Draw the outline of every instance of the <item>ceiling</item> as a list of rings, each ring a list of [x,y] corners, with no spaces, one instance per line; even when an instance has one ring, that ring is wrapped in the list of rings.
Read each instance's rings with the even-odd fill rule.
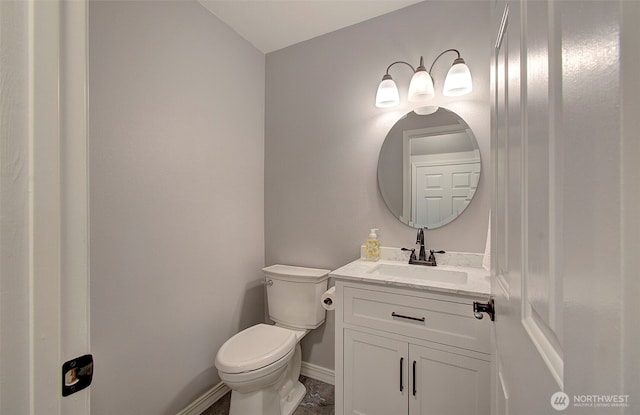
[[[265,54],[393,11],[419,2],[424,0],[197,0],[206,8]]]

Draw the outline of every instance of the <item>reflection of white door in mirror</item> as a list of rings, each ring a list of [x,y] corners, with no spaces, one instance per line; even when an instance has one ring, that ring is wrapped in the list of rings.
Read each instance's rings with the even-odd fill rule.
[[[466,162],[462,161],[449,164],[431,165],[412,161],[412,198],[413,203],[411,215],[413,223],[427,223],[436,228],[449,222],[452,216],[455,217],[466,208],[475,193],[480,173],[480,163],[476,161]]]
[[[445,225],[459,216],[471,202],[478,186],[481,168],[480,151],[475,137],[468,124],[455,112],[439,107],[435,112],[427,114],[418,114],[412,111],[402,116],[389,131],[380,150],[378,161],[378,186],[383,199],[390,211],[403,223],[412,227],[434,229]]]
[[[413,227],[434,229],[445,225],[455,219],[467,208],[476,192],[478,186],[481,168],[480,151],[475,137],[468,124],[455,112],[440,107],[434,113],[421,115],[412,111],[402,116],[388,132],[381,149],[378,161],[378,186],[383,199],[390,211],[403,223]],[[415,171],[420,167],[426,167],[419,172],[424,183],[420,183]]]
[[[481,169],[480,151],[475,137],[469,125],[457,114],[440,106],[434,113],[421,115],[412,111],[400,118],[388,133],[381,148],[378,163],[378,183],[381,195],[391,212],[402,222],[413,227],[434,229],[445,225],[455,219],[467,208],[476,192],[478,186]],[[431,167],[427,169],[421,169],[421,175],[428,171],[428,175],[420,179],[426,182],[419,184],[416,172],[417,167]],[[436,166],[446,166],[438,172]],[[436,184],[440,179],[444,182]]]

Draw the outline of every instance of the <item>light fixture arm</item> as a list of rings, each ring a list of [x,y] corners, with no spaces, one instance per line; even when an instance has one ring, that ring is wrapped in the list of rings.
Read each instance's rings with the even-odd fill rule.
[[[456,49],[447,49],[438,55],[433,62],[428,72],[429,72],[430,75],[432,72],[432,70],[437,60],[446,53],[449,52],[453,52],[457,53],[457,59],[461,59],[461,57],[460,52]]]
[[[387,67],[385,75],[389,75],[389,71],[391,68],[393,66],[397,64],[404,64],[410,67],[413,73],[414,72],[415,74],[416,69],[410,64],[404,61],[397,61],[392,63]]]

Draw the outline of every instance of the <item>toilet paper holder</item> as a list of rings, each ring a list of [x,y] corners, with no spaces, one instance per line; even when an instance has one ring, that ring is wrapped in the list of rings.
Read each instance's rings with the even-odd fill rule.
[[[320,299],[322,306],[325,310],[330,311],[334,310],[336,305],[335,290],[335,286],[330,288],[322,294]]]

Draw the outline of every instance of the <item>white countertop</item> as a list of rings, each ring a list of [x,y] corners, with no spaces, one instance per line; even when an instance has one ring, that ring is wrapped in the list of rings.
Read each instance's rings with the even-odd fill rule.
[[[439,270],[463,272],[467,273],[467,281],[463,283],[432,281],[427,279],[415,278],[404,276],[392,276],[380,275],[371,272],[375,267],[381,264],[400,265],[410,267],[425,267],[421,265],[409,265],[408,261],[399,261],[398,255],[382,255],[383,259],[376,261],[368,261],[361,258],[345,265],[331,272],[329,276],[338,279],[373,283],[401,287],[450,293],[472,295],[490,295],[490,284],[489,271],[481,267],[460,266],[447,264],[439,265],[435,268]],[[451,256],[456,255],[451,252]]]

